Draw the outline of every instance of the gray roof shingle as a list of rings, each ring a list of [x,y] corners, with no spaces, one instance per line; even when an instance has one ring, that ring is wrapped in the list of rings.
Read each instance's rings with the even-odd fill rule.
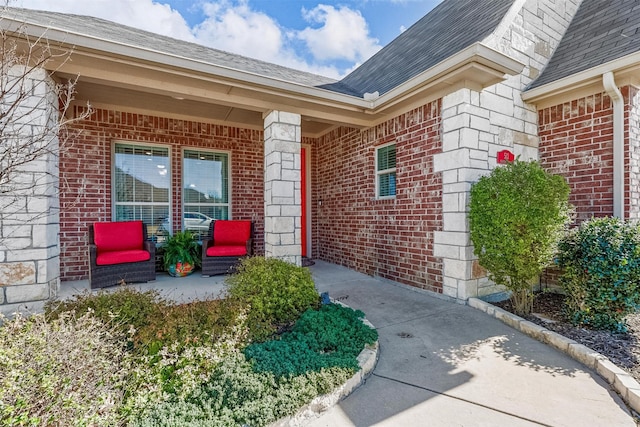
[[[548,64],[537,79],[527,89],[535,88],[617,59],[640,50],[640,0],[584,0],[580,6],[570,25]]]
[[[482,40],[493,32],[513,3],[513,0],[445,0],[430,12],[342,80],[339,85],[330,85],[324,86],[339,92],[362,96],[365,92],[373,93],[377,91],[382,95],[474,43]]]
[[[86,35],[100,39],[156,51],[188,59],[201,61],[214,65],[308,86],[316,86],[336,82],[333,79],[230,53],[196,44],[141,30],[94,17],[15,8],[8,8],[1,13],[8,18],[14,19],[20,22],[28,22],[65,31]]]

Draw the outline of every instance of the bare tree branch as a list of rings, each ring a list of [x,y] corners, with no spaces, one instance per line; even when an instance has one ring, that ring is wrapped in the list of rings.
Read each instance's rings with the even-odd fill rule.
[[[36,199],[58,197],[60,188],[59,169],[59,158],[71,145],[76,136],[71,125],[88,117],[93,112],[89,104],[83,109],[77,109],[76,114],[69,115],[78,78],[60,79],[55,72],[71,58],[72,49],[53,48],[46,36],[46,32],[38,36],[30,36],[25,23],[10,31],[8,25],[0,26],[0,148],[0,243],[8,237],[6,225],[18,225],[22,222],[29,222],[52,214],[50,210],[59,208],[59,202],[49,203],[47,209],[42,209],[42,204],[30,202]],[[0,7],[0,24],[9,11],[6,1],[4,7]]]

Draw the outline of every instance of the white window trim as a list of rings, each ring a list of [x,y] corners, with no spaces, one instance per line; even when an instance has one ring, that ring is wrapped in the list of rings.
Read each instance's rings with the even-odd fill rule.
[[[397,157],[397,144],[396,141],[380,145],[374,147],[375,149],[375,195],[376,199],[380,200],[395,199],[397,195],[382,196],[380,195],[379,180],[380,175],[382,175],[396,172],[396,167],[392,168],[383,170],[378,170],[378,160],[379,150],[392,145],[396,145],[396,159]],[[397,173],[396,175],[396,195],[397,193]]]
[[[172,163],[171,152],[171,146],[167,144],[150,143],[132,140],[112,140],[111,147],[111,175],[110,179],[111,183],[111,218],[115,221],[116,213],[116,196],[115,170],[116,166],[115,157],[115,146],[118,144],[130,145],[142,147],[147,147],[167,149],[168,156],[169,170],[168,172],[171,178],[172,171],[171,168]],[[166,203],[156,202],[124,202],[119,205],[138,205],[142,204],[150,206],[164,206]],[[171,225],[172,202],[174,193],[171,183],[170,185],[168,198],[169,221]]]
[[[191,147],[186,146],[181,149],[181,166],[182,172],[180,185],[182,197],[181,200],[181,207],[183,214],[183,218],[181,226],[181,230],[184,230],[184,214],[185,210],[184,189],[184,183],[185,177],[184,172],[184,167],[185,151],[192,151],[205,152],[215,154],[226,154],[228,163],[228,186],[229,184],[228,193],[228,203],[226,204],[220,203],[212,204],[212,206],[224,206],[228,205],[228,219],[233,219],[232,204],[233,193],[232,188],[233,188],[232,177],[233,176],[232,169],[232,155],[231,151],[225,150],[218,150],[210,148]]]

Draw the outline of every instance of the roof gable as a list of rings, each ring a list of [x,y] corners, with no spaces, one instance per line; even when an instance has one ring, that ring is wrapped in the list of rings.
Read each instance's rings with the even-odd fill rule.
[[[584,0],[548,64],[541,74],[528,88],[532,89],[615,60],[636,52],[640,49],[640,2],[636,0]]]
[[[515,0],[445,0],[411,27],[404,32],[337,84],[330,84],[323,87],[343,93],[361,97],[366,93],[373,93],[377,91],[381,95],[425,71],[476,42],[482,41],[494,31]]]

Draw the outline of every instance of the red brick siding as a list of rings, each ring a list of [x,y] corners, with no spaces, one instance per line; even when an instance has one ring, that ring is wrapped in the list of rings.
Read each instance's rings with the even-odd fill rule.
[[[560,174],[566,177],[571,188],[570,201],[576,208],[576,224],[592,217],[613,216],[613,107],[610,97],[605,93],[599,93],[539,111],[540,160],[542,165],[551,172]],[[630,163],[637,165],[640,160],[640,144],[638,130],[640,115],[638,108],[638,89],[629,86],[621,87],[625,107],[624,146],[625,200],[624,205],[625,217],[640,218],[640,171],[635,167],[631,167]]]
[[[599,217],[613,215],[613,128],[611,99],[605,94],[601,93],[544,109],[539,111],[540,160],[543,167],[551,172],[565,176],[571,188],[570,201],[576,208],[577,223],[594,216]]]
[[[366,130],[339,128],[315,141],[314,184],[312,205],[315,228],[314,241],[314,255],[324,260],[346,266],[371,275],[376,275],[413,286],[442,293],[442,260],[433,256],[433,232],[442,229],[442,174],[433,172],[433,155],[441,151],[441,103],[436,101]],[[397,170],[397,196],[391,200],[375,200],[375,147],[390,142],[396,142]]]
[[[262,254],[264,249],[263,226],[264,200],[263,195],[263,132],[198,122],[173,119],[107,110],[97,110],[90,118],[75,125],[71,130],[75,135],[61,155],[60,162],[61,192],[60,236],[61,244],[61,280],[78,280],[88,277],[87,244],[87,228],[91,222],[111,220],[111,149],[113,140],[122,140],[134,143],[151,143],[169,146],[172,160],[172,224],[181,224],[181,202],[182,148],[194,148],[226,151],[231,153],[231,214],[234,219],[250,219],[254,221],[254,251]]]

